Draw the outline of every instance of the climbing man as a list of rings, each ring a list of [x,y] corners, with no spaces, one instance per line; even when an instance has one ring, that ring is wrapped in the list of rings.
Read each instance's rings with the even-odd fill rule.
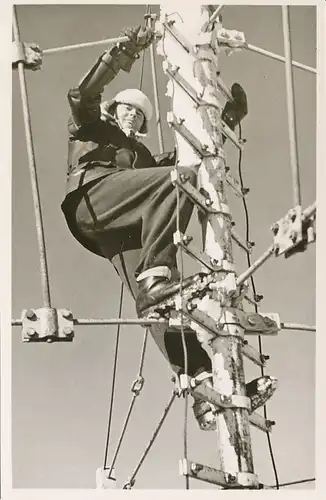
[[[169,175],[176,162],[175,153],[169,153],[154,157],[141,141],[142,137],[147,134],[152,113],[152,106],[146,95],[138,89],[127,89],[120,92],[110,101],[102,101],[102,94],[106,85],[110,83],[120,70],[129,73],[140,52],[148,48],[154,38],[152,29],[139,27],[125,29],[120,35],[129,37],[127,42],[117,44],[103,53],[77,86],[69,90],[68,99],[71,110],[68,126],[69,133],[67,191],[62,207],[69,229],[78,241],[90,251],[111,261],[135,298],[137,314],[142,318],[148,308],[175,294],[179,288],[179,282],[171,279],[176,270],[176,247],[173,243],[173,234],[176,229],[177,207],[177,194]],[[195,376],[205,371],[211,379],[211,368],[210,359],[192,333],[188,332],[187,341],[189,360],[189,375]],[[180,336],[168,330],[160,347],[176,372],[184,370]],[[224,118],[233,129],[247,113],[245,93],[239,85],[234,84],[235,100],[233,105],[229,103]],[[180,193],[179,209],[180,231],[185,232],[193,211],[193,204],[184,193]],[[194,409],[202,428],[206,427],[204,415],[213,409],[197,402]],[[196,186],[196,172],[186,166],[180,166],[180,172],[185,173],[192,184]],[[137,259],[131,270],[126,263],[125,255],[136,250]],[[184,279],[184,288],[192,283],[193,277]]]

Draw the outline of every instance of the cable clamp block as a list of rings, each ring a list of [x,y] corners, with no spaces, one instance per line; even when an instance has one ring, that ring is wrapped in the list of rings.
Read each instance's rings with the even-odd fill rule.
[[[42,51],[38,45],[33,43],[12,42],[12,66],[14,70],[19,62],[23,62],[26,69],[30,69],[34,71],[40,69],[42,62]]]
[[[22,340],[25,342],[43,342],[72,341],[74,336],[74,322],[72,312],[67,309],[57,309],[49,307],[44,307],[37,309],[24,309],[22,312]]]

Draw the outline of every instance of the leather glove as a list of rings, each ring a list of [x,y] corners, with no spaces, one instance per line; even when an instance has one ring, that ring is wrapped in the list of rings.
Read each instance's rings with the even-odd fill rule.
[[[248,113],[248,106],[246,93],[240,84],[234,83],[231,88],[231,93],[234,99],[233,103],[228,100],[222,113],[222,118],[229,127],[233,130],[242,120]]]
[[[139,53],[140,52],[150,46],[154,39],[154,31],[149,27],[145,27],[138,26],[134,28],[125,28],[120,34],[120,36],[128,36],[129,41],[122,43],[120,47],[126,55],[132,58],[137,58]]]

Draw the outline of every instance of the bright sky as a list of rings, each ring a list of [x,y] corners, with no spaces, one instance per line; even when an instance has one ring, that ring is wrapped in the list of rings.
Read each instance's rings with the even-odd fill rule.
[[[21,343],[20,327],[12,329],[12,464],[14,488],[94,488],[95,470],[103,464],[116,327],[86,327],[78,326],[72,343],[45,344]],[[65,190],[68,104],[66,97],[69,88],[76,84],[101,53],[101,46],[44,56],[42,70],[26,74],[48,256],[52,302],[54,307],[70,308],[76,318],[112,318],[118,315],[120,281],[110,264],[83,249],[69,233],[60,209]],[[243,123],[243,134],[247,140],[243,161],[243,175],[250,192],[247,199],[250,215],[251,239],[256,242],[252,259],[259,257],[272,243],[270,225],[282,217],[293,204],[286,107],[284,64],[245,50],[229,57],[221,56],[221,75],[228,86],[237,80],[247,91],[250,113]],[[279,378],[280,387],[268,406],[268,418],[277,421],[272,433],[272,443],[280,483],[314,477],[315,365],[315,333],[285,330],[275,337],[263,339],[264,353],[270,356],[266,372]],[[42,307],[41,283],[18,75],[13,74],[12,224],[12,315],[19,319],[22,309]],[[118,36],[122,28],[142,23],[146,5],[24,5],[17,8],[21,40],[35,42],[43,49]],[[257,291],[265,296],[260,311],[279,313],[282,321],[315,325],[315,246],[311,245],[306,252],[287,258],[271,259],[255,276]],[[144,368],[145,386],[136,403],[127,434],[116,464],[117,483],[120,488],[134,470],[170,397],[172,371],[150,338]],[[178,475],[178,460],[183,457],[183,400],[177,400],[136,479],[135,489],[184,489],[184,478]],[[315,201],[316,75],[294,68],[298,142],[303,208]],[[223,11],[223,26],[244,31],[248,43],[283,54],[281,7],[277,6],[227,6]],[[137,374],[143,335],[142,327],[122,327],[110,453],[111,457],[131,398],[130,387]],[[311,6],[291,6],[293,60],[316,67],[316,9]],[[191,413],[189,419],[189,459],[218,468],[216,435],[199,431]],[[252,437],[255,471],[262,483],[273,484],[274,478],[266,436],[253,428]],[[110,97],[123,88],[139,86],[140,68],[139,62],[128,76],[122,72],[105,91],[105,97]],[[165,96],[166,78],[162,71],[161,58],[157,57],[158,83],[163,123],[170,103]],[[243,206],[230,192],[229,201],[239,234],[245,235]],[[146,58],[143,90],[153,100],[149,54]],[[237,175],[237,151],[230,145],[225,149],[232,174]],[[125,294],[123,317],[136,317],[133,301]],[[153,153],[159,152],[154,120],[147,143]],[[234,248],[238,274],[247,268],[244,254]],[[171,131],[164,125],[164,139],[166,152],[174,146]],[[246,363],[246,380],[259,376],[259,368]],[[191,489],[210,489],[214,486],[192,480]],[[193,235],[198,230],[195,217],[188,232]],[[257,348],[257,339],[247,338]],[[188,268],[192,273],[199,269],[193,265]],[[300,488],[314,488],[313,482]],[[158,5],[152,11],[159,13]]]

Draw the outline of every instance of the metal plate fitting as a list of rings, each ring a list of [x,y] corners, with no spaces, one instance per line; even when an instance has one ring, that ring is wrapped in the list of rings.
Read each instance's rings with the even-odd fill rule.
[[[26,309],[22,311],[22,340],[25,342],[49,342],[49,343],[57,341],[72,341],[74,336],[74,325],[72,312],[67,309],[57,309],[49,307],[44,307],[37,309]]]

